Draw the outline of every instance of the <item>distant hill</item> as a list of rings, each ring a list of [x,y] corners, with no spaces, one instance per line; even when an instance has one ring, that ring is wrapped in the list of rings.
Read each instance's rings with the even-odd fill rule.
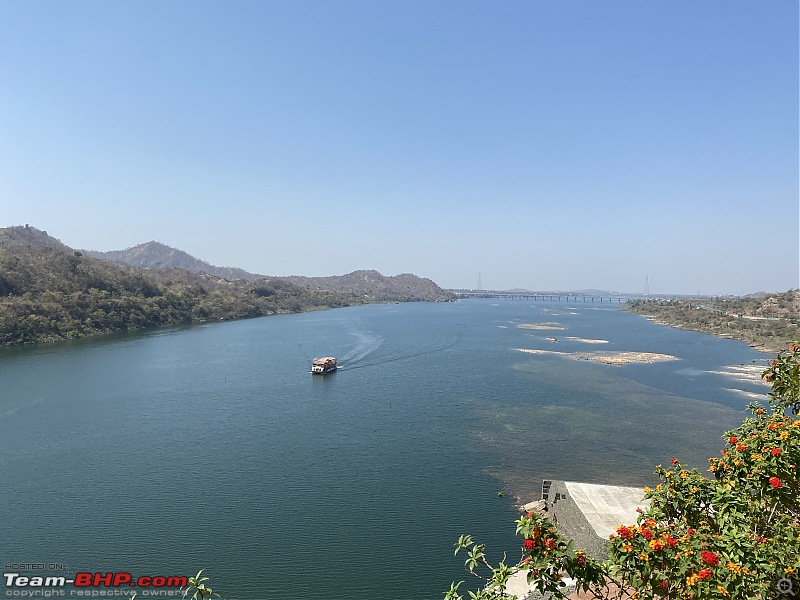
[[[218,267],[210,264],[180,250],[155,241],[151,241],[123,250],[104,252],[89,250],[82,250],[84,254],[96,258],[130,266],[149,270],[174,268],[183,269],[195,273],[204,273],[231,280],[240,279],[248,281],[253,281],[265,278],[264,275],[250,273],[242,269],[231,267]]]
[[[370,302],[395,301],[439,301],[452,299],[452,295],[447,293],[431,280],[407,273],[394,276],[385,276],[374,270],[359,270],[345,275],[324,277],[309,277],[297,276],[281,277],[280,279],[309,290],[347,292],[366,299]]]
[[[53,341],[84,337],[108,332],[127,331],[184,323],[219,321],[361,304],[365,301],[343,293],[310,291],[277,279],[261,279],[257,281],[229,280],[213,275],[172,268],[147,270],[90,257],[65,245],[45,232],[28,226],[0,229],[0,346]]]
[[[363,270],[340,276],[318,277],[290,276],[279,279],[308,290],[321,291],[333,291],[349,294],[360,303],[367,302],[402,301],[433,301],[449,299],[450,295],[429,279],[424,279],[412,274],[402,274],[394,276],[385,276],[374,270]],[[187,253],[156,241],[152,241],[123,250],[106,252],[83,250],[84,255],[146,270],[183,269],[193,273],[204,273],[229,280],[255,281],[266,277],[264,275],[254,274],[238,268],[214,266]]]
[[[0,249],[13,251],[26,248],[45,247],[56,248],[62,250],[72,250],[57,239],[48,235],[46,231],[43,231],[28,225],[23,226],[15,226],[4,228],[0,228]]]
[[[78,338],[107,332],[126,331],[183,323],[228,320],[388,301],[438,300],[450,298],[434,282],[407,274],[387,278],[374,271],[361,271],[344,276],[327,278],[301,278],[301,287],[289,279],[264,278],[239,269],[217,268],[176,249],[154,242],[116,253],[96,253],[74,250],[45,232],[26,225],[0,229],[0,346]],[[132,266],[110,260],[109,254],[139,264]]]

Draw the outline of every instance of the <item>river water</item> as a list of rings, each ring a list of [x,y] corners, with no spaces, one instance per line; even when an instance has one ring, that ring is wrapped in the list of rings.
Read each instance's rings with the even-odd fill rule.
[[[741,422],[750,394],[766,393],[763,384],[738,380],[729,373],[765,364],[765,357],[742,343],[656,325],[613,306],[583,303],[473,300],[456,303],[377,305],[180,328],[0,351],[0,559],[6,567],[18,563],[64,564],[62,573],[124,571],[135,575],[190,575],[202,568],[225,600],[323,598],[327,600],[439,598],[452,580],[468,579],[451,548],[458,535],[468,532],[488,544],[491,559],[518,558],[519,540],[513,537],[514,498],[535,499],[544,477],[632,486],[650,483],[655,464],[677,456],[700,467],[721,448],[720,435]],[[561,352],[630,351],[674,354],[676,361],[615,366],[553,354],[522,354],[521,348]],[[336,355],[342,369],[323,377],[308,374],[312,357]],[[521,324],[543,324],[561,329],[519,328]]]

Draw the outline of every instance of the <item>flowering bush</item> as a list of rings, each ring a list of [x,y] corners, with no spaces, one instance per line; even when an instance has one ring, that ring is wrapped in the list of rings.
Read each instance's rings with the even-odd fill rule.
[[[654,488],[643,488],[651,506],[640,514],[636,525],[620,525],[609,541],[609,560],[602,564],[574,548],[574,543],[561,538],[555,526],[545,517],[531,512],[517,520],[517,533],[523,536],[522,558],[514,567],[492,568],[484,557],[483,548],[464,535],[456,545],[456,553],[463,549],[477,555],[465,565],[474,575],[477,567],[489,569],[486,588],[468,594],[472,599],[507,597],[504,586],[513,572],[526,569],[528,581],[554,598],[564,598],[562,575],[573,577],[579,588],[598,598],[772,599],[793,597],[778,585],[793,583],[795,594],[800,586],[800,487],[796,469],[800,458],[800,420],[786,414],[787,410],[797,415],[800,408],[800,346],[793,344],[787,352],[779,354],[762,376],[772,387],[769,412],[756,403],[747,406],[751,414],[738,429],[724,433],[725,446],[719,457],[711,458],[708,476],[674,458],[667,469],[659,465],[656,471],[660,481]],[[446,600],[461,600],[457,583],[445,595]]]

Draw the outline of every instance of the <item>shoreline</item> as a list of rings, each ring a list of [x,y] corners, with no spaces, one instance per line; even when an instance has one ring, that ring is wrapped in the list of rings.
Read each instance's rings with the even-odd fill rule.
[[[736,301],[708,299],[702,303],[695,301],[661,300],[657,299],[629,301],[622,311],[643,317],[655,324],[683,330],[699,332],[719,338],[742,342],[758,352],[773,356],[786,350],[791,343],[800,340],[800,291],[790,289],[789,292],[767,295],[766,300],[740,299]]]

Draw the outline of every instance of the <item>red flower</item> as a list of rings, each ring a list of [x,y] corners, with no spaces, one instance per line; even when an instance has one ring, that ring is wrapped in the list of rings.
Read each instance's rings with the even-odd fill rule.
[[[772,376],[769,374],[765,375],[764,376],[764,380],[767,382],[771,382],[772,380]]]
[[[678,543],[677,539],[669,535],[666,539],[667,544],[669,548],[674,548],[677,544]]]
[[[622,525],[617,528],[617,533],[622,539],[628,540],[632,538],[633,534],[631,530],[627,527]]]
[[[711,566],[715,566],[719,564],[719,557],[712,552],[708,551],[701,551],[701,559],[707,564]]]
[[[667,589],[669,584],[668,581],[669,580],[661,580],[659,583],[659,587],[662,589],[666,590]]]
[[[789,349],[792,352],[797,352],[800,348],[797,344],[790,344]]]
[[[771,454],[773,456],[778,456],[781,454],[781,450],[777,447],[772,449]]]
[[[777,477],[772,476],[769,480],[770,484],[773,488],[778,489],[782,487],[782,481]]]
[[[523,544],[526,549],[533,549],[535,546],[535,540],[529,538],[524,540]]]
[[[673,465],[678,463],[678,459],[674,457],[671,460],[671,464],[673,464]]]
[[[579,554],[578,559],[579,564],[583,565],[585,562],[586,558],[584,555],[580,555]]]
[[[691,528],[687,530],[687,535],[690,536],[694,534],[695,533],[695,529],[693,528]]]
[[[550,538],[545,538],[543,543],[544,547],[548,549],[549,550],[555,550],[557,546],[556,542],[554,539]]]
[[[646,539],[649,540],[653,538],[653,533],[650,529],[643,528],[641,531],[642,536]]]
[[[762,408],[760,408],[755,411],[755,414],[762,415],[765,413],[764,409]],[[770,381],[770,379],[767,379],[767,381]]]
[[[707,580],[711,578],[713,573],[711,569],[706,568],[701,570],[697,573],[697,575],[698,579],[703,580]]]
[[[736,449],[740,451],[744,451],[746,449],[746,445],[741,443],[739,443],[738,445],[737,443]]]
[[[731,444],[735,444],[739,441],[737,437],[733,436],[729,438],[730,445]]]

